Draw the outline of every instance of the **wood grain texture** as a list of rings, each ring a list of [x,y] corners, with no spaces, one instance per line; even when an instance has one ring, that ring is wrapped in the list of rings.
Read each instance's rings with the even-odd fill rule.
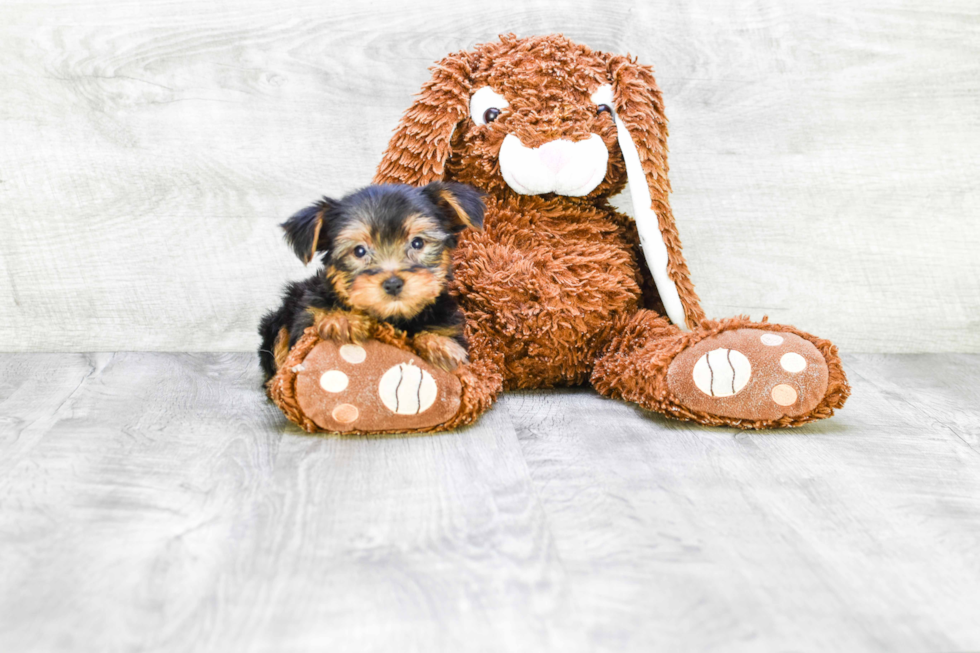
[[[848,356],[854,392],[845,410],[832,419],[793,431],[749,433],[658,420],[583,390],[508,396],[507,403],[578,605],[589,616],[588,637],[597,650],[756,651],[760,650],[969,651],[980,649],[980,630],[972,606],[980,605],[980,433],[980,404],[963,385],[977,384],[978,356],[938,357]]]
[[[125,650],[293,651],[578,650],[581,637],[564,574],[506,411],[496,409],[464,434],[410,438],[336,438],[309,436],[288,423],[262,395],[258,369],[251,355],[49,355],[3,357],[0,402],[3,430],[0,484],[0,651]]]
[[[835,340],[849,351],[980,351],[980,189],[980,119],[977,112],[980,5],[964,0],[917,6],[900,0],[799,2],[768,0],[745,3],[588,0],[488,4],[477,0],[355,3],[259,2],[217,3],[117,0],[7,2],[0,14],[0,350],[246,350],[256,346],[255,324],[285,281],[306,274],[282,243],[276,224],[323,193],[340,194],[368,182],[391,130],[427,75],[426,67],[446,54],[511,30],[522,35],[558,31],[607,51],[630,52],[656,67],[670,116],[674,207],[695,282],[709,315],[765,314]]]
[[[398,651],[434,653],[557,651],[964,651],[980,649],[976,605],[980,604],[980,436],[980,356],[850,356],[854,392],[847,412],[795,431],[747,433],[670,422],[584,389],[509,394],[472,429],[431,436],[369,438],[310,436],[290,425],[261,395],[257,365],[249,354],[21,354],[0,356],[0,651]]]

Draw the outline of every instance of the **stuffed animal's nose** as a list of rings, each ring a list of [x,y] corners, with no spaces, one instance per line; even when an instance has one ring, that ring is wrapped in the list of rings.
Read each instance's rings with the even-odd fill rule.
[[[397,296],[403,288],[404,284],[403,280],[395,276],[391,276],[382,283],[382,287],[386,293],[393,296]]]
[[[537,149],[539,158],[543,164],[555,173],[560,172],[565,166],[574,156],[574,145],[571,141],[563,140],[553,140],[541,146]]]

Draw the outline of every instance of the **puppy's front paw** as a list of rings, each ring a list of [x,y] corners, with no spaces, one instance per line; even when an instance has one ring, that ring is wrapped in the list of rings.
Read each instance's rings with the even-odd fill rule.
[[[420,356],[430,363],[446,371],[454,371],[458,366],[468,364],[468,355],[466,349],[456,341],[449,337],[426,332],[422,332],[413,337],[414,348]]]
[[[321,339],[342,343],[357,342],[363,342],[369,339],[373,330],[374,322],[369,316],[361,313],[342,311],[324,311],[317,309],[313,309],[314,323]]]

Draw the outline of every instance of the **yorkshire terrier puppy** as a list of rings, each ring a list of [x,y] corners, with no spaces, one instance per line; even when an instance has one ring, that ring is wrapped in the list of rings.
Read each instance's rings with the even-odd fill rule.
[[[308,280],[287,284],[281,306],[263,317],[259,330],[262,342],[258,353],[266,381],[271,378],[306,328],[316,325],[320,337],[342,343],[368,340],[375,323],[382,320],[407,333],[416,352],[432,364],[449,371],[468,361],[462,314],[447,288],[452,276],[451,259],[460,232],[469,227],[482,230],[484,211],[481,192],[465,184],[435,182],[420,188],[404,185],[372,185],[337,200],[327,198],[297,213],[282,224],[287,242],[305,264],[321,253],[323,269]]]

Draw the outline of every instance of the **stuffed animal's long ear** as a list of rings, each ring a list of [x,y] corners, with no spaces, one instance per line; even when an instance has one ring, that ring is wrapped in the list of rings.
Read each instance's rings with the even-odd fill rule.
[[[337,202],[329,198],[324,197],[321,201],[296,213],[281,225],[285,233],[285,238],[298,258],[307,264],[311,261],[318,251],[325,251],[329,249],[327,239],[323,230],[324,226],[337,206]]]
[[[374,184],[399,183],[419,186],[444,178],[445,164],[451,154],[451,142],[456,126],[468,116],[471,85],[471,66],[467,52],[459,52],[448,56],[432,67],[433,77],[424,84],[416,100],[403,116],[391,139],[374,178]]]
[[[473,228],[482,232],[485,208],[482,198],[484,194],[470,185],[452,182],[441,182],[437,181],[428,184],[420,190],[439,208],[444,220],[451,232],[457,233],[467,228]]]
[[[597,104],[606,104],[612,108],[618,131],[618,142],[624,157],[636,224],[647,263],[668,316],[672,322],[684,330],[695,327],[705,316],[690,278],[668,198],[670,190],[667,159],[667,122],[664,114],[662,97],[650,67],[637,64],[628,57],[608,55],[608,70],[612,84],[600,87],[591,98]]]

